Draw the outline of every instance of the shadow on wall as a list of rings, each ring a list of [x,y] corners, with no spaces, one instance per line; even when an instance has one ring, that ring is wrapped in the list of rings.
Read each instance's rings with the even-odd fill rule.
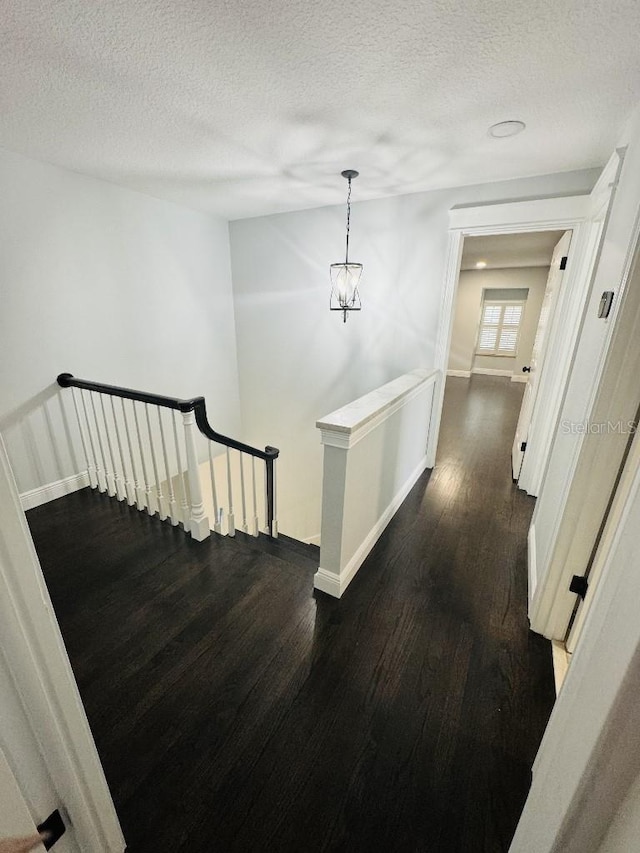
[[[64,400],[58,383],[53,383],[0,419],[0,432],[4,439],[20,495],[25,493],[79,474],[86,467],[78,450],[79,438],[76,418],[71,399]]]

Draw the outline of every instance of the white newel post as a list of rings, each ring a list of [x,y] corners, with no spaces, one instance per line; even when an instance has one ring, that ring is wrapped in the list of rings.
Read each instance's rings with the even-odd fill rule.
[[[184,428],[190,498],[190,531],[192,538],[201,541],[210,536],[209,520],[205,513],[204,508],[195,440],[196,434],[195,416],[193,411],[182,412]]]
[[[273,459],[272,489],[273,493],[272,498],[273,513],[272,526],[272,538],[277,539],[278,537],[277,503],[277,485],[276,481],[277,459]]]

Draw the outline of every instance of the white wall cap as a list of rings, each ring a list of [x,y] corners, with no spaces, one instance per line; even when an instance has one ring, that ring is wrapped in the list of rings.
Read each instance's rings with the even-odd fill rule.
[[[394,412],[428,385],[435,383],[441,371],[428,368],[419,368],[399,377],[318,420],[316,425],[321,431],[321,443],[344,448],[350,448],[380,422],[387,419]]]

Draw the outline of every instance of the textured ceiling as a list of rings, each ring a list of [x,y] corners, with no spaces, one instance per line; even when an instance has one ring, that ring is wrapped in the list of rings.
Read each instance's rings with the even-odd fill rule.
[[[173,0],[0,0],[0,146],[231,218],[340,202],[346,189],[338,171],[349,166],[362,171],[353,194],[358,199],[602,165],[611,153],[622,124],[640,93],[639,39],[640,7],[638,0],[369,0],[191,0],[177,3]],[[509,140],[488,138],[488,125],[513,117],[527,122],[526,132]]]
[[[547,231],[518,234],[481,236],[465,238],[461,263],[461,270],[475,269],[478,261],[486,261],[486,268],[549,267],[554,247],[563,235],[564,231]]]

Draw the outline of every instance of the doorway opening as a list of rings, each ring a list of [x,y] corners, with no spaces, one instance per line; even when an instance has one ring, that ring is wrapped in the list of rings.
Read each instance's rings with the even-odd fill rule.
[[[446,376],[469,379],[476,374],[500,377],[503,383],[516,382],[525,384],[518,424],[511,442],[512,475],[515,483],[519,480],[526,451],[533,409],[548,347],[549,332],[556,320],[556,310],[568,260],[572,231],[568,229],[464,237],[453,317],[451,341]]]

